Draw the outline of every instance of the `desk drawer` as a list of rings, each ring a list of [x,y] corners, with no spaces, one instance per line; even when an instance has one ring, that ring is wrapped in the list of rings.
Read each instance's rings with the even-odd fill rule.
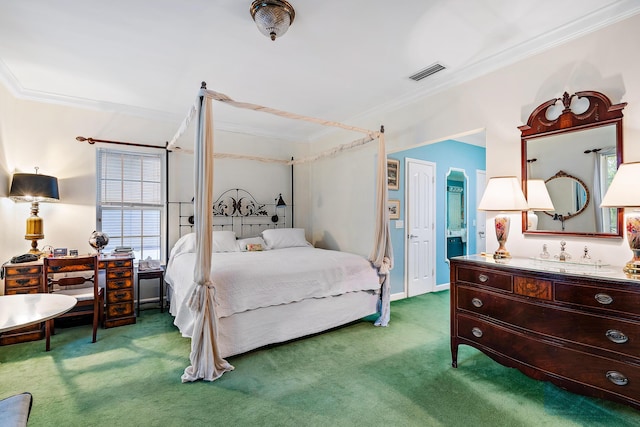
[[[35,288],[36,292],[38,291],[40,286],[41,280],[40,276],[7,276],[5,280],[5,289],[8,290],[16,288]]]
[[[591,394],[602,397],[602,389],[640,403],[640,367],[603,357],[598,356],[567,347],[560,346],[529,335],[520,333],[482,320],[464,315],[458,315],[458,328],[459,336],[476,343],[479,348],[487,348],[527,365],[538,368],[555,377],[562,378],[578,382],[583,386],[591,389]]]
[[[107,307],[107,316],[109,320],[114,318],[128,316],[132,316],[134,312],[134,307],[132,302],[124,302],[126,303],[109,304]]]
[[[107,270],[107,280],[119,279],[126,278],[131,278],[133,274],[132,269],[117,269],[113,270]]]
[[[41,265],[30,265],[24,264],[26,265],[13,265],[5,267],[5,274],[8,279],[9,276],[32,275],[39,276],[41,273]]]
[[[123,278],[119,279],[113,279],[107,280],[106,284],[107,290],[116,290],[129,288],[133,289],[133,280],[130,278]]]
[[[132,301],[133,299],[133,293],[132,289],[123,288],[119,290],[111,291],[107,292],[107,303],[116,303]]]
[[[109,260],[105,262],[107,270],[108,269],[125,268],[130,269],[133,265],[133,260],[131,259],[125,259],[119,260]]]

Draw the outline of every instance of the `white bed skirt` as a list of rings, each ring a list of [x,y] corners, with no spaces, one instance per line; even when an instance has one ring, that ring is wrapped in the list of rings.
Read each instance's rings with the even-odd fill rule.
[[[238,313],[218,319],[218,339],[219,347],[222,357],[228,357],[240,354],[271,344],[280,343],[320,332],[358,320],[377,312],[379,293],[370,291],[359,291],[346,293],[338,296],[308,299],[284,305],[272,306]],[[174,315],[172,292],[171,286],[167,283],[167,296],[171,299],[170,312]]]

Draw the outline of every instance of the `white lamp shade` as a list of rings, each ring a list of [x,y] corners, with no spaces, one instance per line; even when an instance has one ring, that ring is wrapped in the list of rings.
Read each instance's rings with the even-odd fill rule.
[[[628,207],[640,208],[640,162],[635,162],[631,163],[624,163],[620,165],[601,203],[601,207],[617,207],[621,208]]]
[[[518,179],[514,176],[508,176],[506,177],[493,177],[489,179],[483,195],[478,207],[479,210],[490,211],[525,211],[529,209],[528,205],[523,193]]]
[[[555,210],[544,180],[540,179],[527,180],[527,202],[529,209],[535,211],[551,211]]]

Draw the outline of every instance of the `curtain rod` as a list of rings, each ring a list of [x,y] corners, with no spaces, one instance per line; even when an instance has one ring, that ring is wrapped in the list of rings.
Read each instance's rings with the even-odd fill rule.
[[[161,146],[138,143],[128,142],[115,141],[98,139],[91,138],[91,137],[87,138],[80,136],[76,136],[76,140],[80,142],[87,142],[91,145],[94,145],[96,142],[103,143],[122,145],[131,146],[151,148],[166,150],[168,143],[165,143],[165,146]]]

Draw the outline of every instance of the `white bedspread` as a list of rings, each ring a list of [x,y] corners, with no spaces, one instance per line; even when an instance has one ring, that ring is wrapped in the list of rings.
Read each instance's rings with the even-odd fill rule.
[[[369,290],[374,291],[380,288],[378,275],[368,260],[360,256],[343,252],[305,247],[296,247],[256,252],[236,252],[214,253],[212,257],[212,266],[214,283],[216,288],[217,314],[220,318],[258,308],[286,304],[310,298],[322,298],[351,292]],[[195,253],[188,252],[175,255],[169,263],[165,278],[172,287],[174,293],[171,305],[172,314],[176,316],[175,323],[185,335],[189,336],[192,326],[191,315],[186,303],[194,287],[193,276]]]

